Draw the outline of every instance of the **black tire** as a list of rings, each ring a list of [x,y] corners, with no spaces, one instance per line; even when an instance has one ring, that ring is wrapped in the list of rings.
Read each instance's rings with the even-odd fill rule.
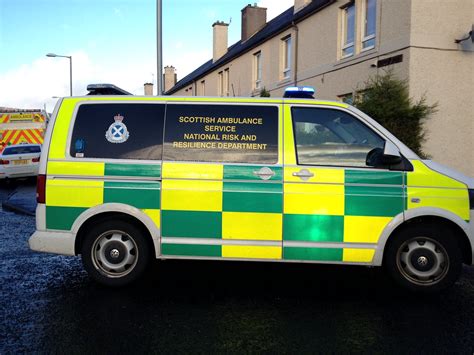
[[[419,224],[405,228],[392,237],[387,245],[384,260],[384,264],[388,272],[397,283],[408,290],[425,293],[436,293],[446,289],[453,285],[460,275],[462,268],[462,254],[459,246],[453,234],[449,229],[439,225],[423,225]]]
[[[108,286],[125,286],[135,281],[143,275],[151,259],[151,248],[146,235],[138,228],[134,225],[123,221],[109,221],[103,222],[92,228],[86,233],[81,250],[83,264],[90,277],[99,283]]]

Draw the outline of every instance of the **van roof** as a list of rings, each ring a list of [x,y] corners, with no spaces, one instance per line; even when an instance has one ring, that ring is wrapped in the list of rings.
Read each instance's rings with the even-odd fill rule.
[[[156,101],[179,102],[214,102],[237,103],[261,103],[294,104],[317,105],[333,106],[346,108],[350,105],[340,102],[314,99],[276,98],[246,97],[215,97],[183,96],[134,96],[112,95],[102,95],[98,96],[88,96],[66,97],[62,100],[93,101]]]

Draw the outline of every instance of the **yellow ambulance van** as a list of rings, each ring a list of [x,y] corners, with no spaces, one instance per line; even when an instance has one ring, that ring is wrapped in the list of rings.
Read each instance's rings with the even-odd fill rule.
[[[474,230],[474,180],[433,162],[422,160],[394,136],[371,118],[348,104],[310,99],[88,96],[59,99],[47,130],[42,152],[37,196],[36,231],[29,240],[30,248],[36,251],[81,256],[85,268],[94,280],[110,286],[125,285],[137,279],[153,259],[201,259],[314,263],[383,266],[400,285],[415,291],[437,292],[453,284],[461,273],[462,264],[473,264]]]

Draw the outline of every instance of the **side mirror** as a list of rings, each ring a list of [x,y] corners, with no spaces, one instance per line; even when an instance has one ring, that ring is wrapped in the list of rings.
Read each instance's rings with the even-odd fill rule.
[[[386,141],[384,149],[380,148],[375,148],[370,151],[367,155],[366,160],[366,165],[373,167],[387,166],[396,165],[402,162],[402,158],[398,149],[392,142]]]
[[[393,165],[398,164],[402,162],[402,158],[399,149],[390,141],[386,141],[383,153],[383,164],[388,165]]]

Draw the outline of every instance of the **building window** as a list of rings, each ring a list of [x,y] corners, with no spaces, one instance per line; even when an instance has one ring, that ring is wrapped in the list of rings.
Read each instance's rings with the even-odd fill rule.
[[[261,52],[257,52],[259,53],[254,54],[254,71],[255,75],[254,80],[254,87],[256,90],[261,89],[262,79],[262,56]]]
[[[218,73],[219,78],[218,85],[218,95],[221,96],[229,96],[230,90],[229,72],[229,68],[225,69],[225,70]]]
[[[230,96],[230,85],[229,74],[229,70],[228,68],[224,70],[223,81],[223,86],[224,90],[223,92],[223,96]]]
[[[224,90],[224,78],[223,71],[222,71],[218,73],[218,96],[223,96]]]
[[[354,55],[355,43],[355,3],[351,3],[342,9],[342,27],[343,25],[342,32],[343,35],[342,40],[342,56],[343,58]]]
[[[202,80],[200,83],[200,94],[201,96],[205,96],[205,80]]]
[[[376,27],[376,0],[364,0],[363,5],[363,19],[362,24],[363,22],[362,43],[362,50],[370,49],[375,47]]]
[[[282,73],[283,79],[287,79],[290,78],[291,74],[291,57],[292,51],[291,46],[292,48],[291,36],[288,36],[282,40],[283,50],[283,69]]]
[[[339,95],[338,97],[339,101],[340,101],[347,104],[352,105],[354,101],[354,95],[351,93],[346,93],[348,94]]]
[[[377,0],[353,0],[341,8],[341,36],[340,34],[341,47],[340,58],[346,58],[358,53],[374,48],[376,44]]]

